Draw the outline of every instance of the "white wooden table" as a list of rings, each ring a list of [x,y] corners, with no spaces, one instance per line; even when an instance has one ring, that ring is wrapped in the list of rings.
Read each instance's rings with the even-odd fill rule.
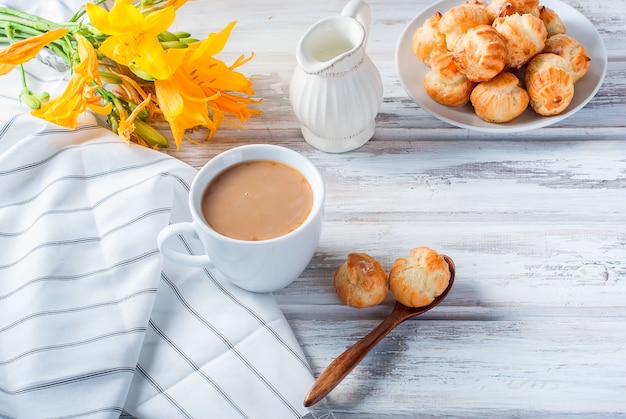
[[[626,4],[625,0],[565,1],[588,17],[598,28],[610,56],[607,77],[595,98],[580,112],[550,127],[517,134],[486,134],[453,127],[427,114],[408,97],[399,82],[394,63],[395,44],[408,21],[432,2],[425,0],[371,0],[372,24],[367,51],[382,73],[385,97],[374,138],[357,151],[336,155],[316,151],[303,141],[287,95],[297,41],[313,22],[341,11],[345,1],[216,0],[189,2],[178,12],[178,27],[199,36],[220,29],[233,19],[239,21],[221,57],[228,63],[241,54],[256,53],[253,60],[240,69],[253,78],[263,114],[240,127],[223,126],[212,142],[203,148],[186,142],[181,151],[168,152],[199,168],[214,155],[233,146],[252,142],[282,144],[308,156],[319,167],[327,186],[325,223],[319,248],[308,269],[292,285],[275,295],[317,375],[338,355],[379,323],[392,310],[392,298],[374,308],[360,310],[344,306],[334,292],[332,275],[350,251],[364,251],[379,259],[388,270],[393,260],[416,245],[428,245],[454,258],[457,270],[455,287],[443,304],[426,314],[403,324],[382,341],[326,400],[337,418],[426,417],[443,415],[456,417],[515,416],[552,417],[569,415],[607,417],[626,416]]]

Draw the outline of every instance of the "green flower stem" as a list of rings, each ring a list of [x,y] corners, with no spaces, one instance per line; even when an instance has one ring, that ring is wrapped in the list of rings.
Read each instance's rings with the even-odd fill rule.
[[[0,7],[0,20],[12,22],[25,25],[37,30],[40,32],[44,32],[53,29],[59,28],[64,26],[38,16],[31,15],[31,14],[10,8]]]
[[[69,22],[76,22],[86,14],[86,9],[85,5],[82,5],[78,11],[70,18]],[[97,0],[91,2],[95,4],[96,5],[100,5],[106,2],[108,0]]]
[[[12,37],[19,39],[26,39],[46,32],[48,30],[39,30],[30,26],[26,25],[22,22],[18,22],[7,20],[0,20],[0,29],[3,29],[5,31],[10,30],[12,34]]]
[[[27,83],[25,71],[23,64],[21,64],[17,67],[19,67],[21,77],[22,85],[23,88],[27,88]]]
[[[71,51],[71,47],[69,47],[65,44],[66,45],[60,45],[56,42],[47,45],[47,47],[57,55],[63,59],[67,64],[71,64],[72,62]]]
[[[32,92],[28,89],[25,70],[23,64],[18,65],[19,70],[22,84],[22,91],[20,95],[20,100],[24,99],[32,109],[39,109],[40,105],[36,99],[31,100]],[[14,27],[9,23],[4,27],[8,42],[14,42]]]

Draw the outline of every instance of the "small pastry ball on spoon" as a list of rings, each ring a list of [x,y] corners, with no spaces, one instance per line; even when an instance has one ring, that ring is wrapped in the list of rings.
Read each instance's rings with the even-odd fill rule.
[[[349,306],[359,308],[372,307],[382,302],[388,293],[388,282],[387,275],[381,264],[377,260],[365,253],[349,253],[346,261],[336,272],[334,276],[334,285],[337,293],[343,302]]]
[[[451,275],[449,267],[444,257],[429,247],[422,246],[411,249],[407,258],[399,258],[395,260],[389,274],[389,283],[392,293],[399,302],[409,307],[421,307],[429,304],[447,288]]]

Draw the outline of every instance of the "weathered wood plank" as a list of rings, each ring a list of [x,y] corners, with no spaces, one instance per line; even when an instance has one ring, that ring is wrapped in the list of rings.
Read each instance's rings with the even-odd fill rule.
[[[374,138],[361,149],[337,156],[316,151],[303,141],[288,96],[297,40],[313,22],[341,11],[345,0],[318,2],[269,0],[252,4],[242,0],[191,3],[179,12],[179,28],[199,34],[221,29],[229,20],[239,20],[222,55],[228,59],[254,52],[256,57],[240,70],[253,77],[263,114],[240,126],[225,125],[205,148],[186,144],[181,151],[167,151],[198,168],[217,153],[237,145],[253,142],[281,144],[303,153],[319,167],[327,186],[326,216],[321,242],[307,270],[290,286],[275,294],[316,375],[336,356],[370,330],[391,311],[392,295],[379,306],[361,310],[345,307],[334,292],[332,276],[349,251],[365,251],[380,259],[386,268],[415,245],[429,245],[451,256],[457,264],[455,288],[441,306],[395,329],[329,397],[328,402],[337,418],[535,416],[609,417],[626,415],[626,304],[626,47],[626,3],[622,0],[588,2],[564,1],[592,20],[607,47],[609,62],[607,77],[594,99],[578,113],[550,127],[517,134],[486,134],[453,127],[434,118],[409,99],[398,78],[394,62],[395,44],[409,20],[432,2],[425,0],[370,0],[372,24],[367,50],[382,74],[385,95]],[[197,131],[192,138],[202,139],[206,132]]]
[[[514,321],[470,321],[456,322],[416,319],[401,325],[376,347],[328,398],[338,417],[373,417],[388,415],[395,417],[424,417],[450,414],[456,417],[472,417],[526,415],[534,416],[576,414],[582,416],[622,414],[626,409],[626,402],[623,398],[623,386],[624,338],[614,332],[622,326],[620,319],[599,319],[581,324],[579,317],[553,319],[547,316],[543,319]],[[377,323],[370,321],[301,322],[295,321],[296,330],[306,329],[312,331],[303,342],[303,347],[315,369],[323,368],[344,348],[357,340],[361,335],[363,324],[372,329]],[[338,353],[319,356],[329,346],[339,347]],[[366,414],[360,416],[355,411]]]

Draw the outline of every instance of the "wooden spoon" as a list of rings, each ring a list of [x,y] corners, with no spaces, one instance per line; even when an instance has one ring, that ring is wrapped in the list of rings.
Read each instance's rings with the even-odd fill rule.
[[[408,319],[426,312],[436,306],[444,300],[452,287],[455,276],[455,265],[450,257],[443,255],[449,266],[450,274],[449,284],[445,290],[428,305],[416,308],[408,307],[396,301],[393,311],[374,329],[330,363],[314,383],[304,401],[304,406],[308,407],[320,401],[337,386],[376,345],[381,340],[398,325]]]

